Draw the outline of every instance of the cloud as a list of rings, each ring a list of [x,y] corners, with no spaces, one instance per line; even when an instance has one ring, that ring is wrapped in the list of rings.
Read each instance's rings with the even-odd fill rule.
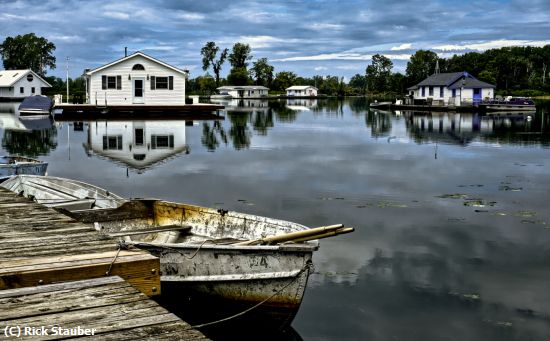
[[[313,68],[315,69],[313,70],[317,71],[321,71],[328,70],[328,68],[323,66],[318,66]]]
[[[500,48],[504,47],[521,46],[534,46],[539,47],[544,46],[550,44],[550,40],[537,41],[521,40],[513,40],[499,39],[501,40],[496,40],[478,43],[463,44],[459,45],[457,44],[450,44],[434,46],[433,45],[433,49],[437,50],[448,51],[458,51],[471,50],[484,51],[490,49]]]
[[[345,26],[340,24],[322,23],[314,23],[310,25],[310,27],[311,29],[320,31],[329,30],[342,30],[344,27]]]
[[[274,59],[274,61],[282,62],[295,61],[310,61],[333,60],[365,60],[369,61],[373,58],[371,54],[349,53],[327,53],[323,54],[308,56],[298,56],[278,59]],[[406,60],[410,59],[410,54],[382,54],[391,59],[402,60]]]
[[[391,48],[392,51],[396,51],[410,49],[412,48],[412,44],[410,43],[405,43],[398,46],[395,46]]]
[[[115,12],[109,11],[111,12],[105,12],[103,15],[110,18],[122,20],[127,20],[131,17],[130,16],[128,13],[120,12]]]
[[[194,21],[201,21],[205,19],[205,15],[199,13],[193,12],[188,12],[182,11],[175,16],[177,17],[185,20]]]

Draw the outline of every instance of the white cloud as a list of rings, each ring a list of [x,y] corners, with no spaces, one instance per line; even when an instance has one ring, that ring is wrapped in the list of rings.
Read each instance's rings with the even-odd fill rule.
[[[328,70],[328,68],[323,66],[317,66],[319,67],[315,67],[314,70],[317,71],[321,71]]]
[[[49,35],[48,39],[55,42],[56,41],[61,41],[67,43],[80,43],[85,42],[85,38],[75,35],[60,35],[52,34],[54,35]]]
[[[260,36],[240,36],[237,41],[242,43],[249,44],[251,48],[266,48],[283,43],[299,43],[302,41],[299,39],[284,39],[265,35]],[[230,44],[234,42],[225,41],[224,42]]]
[[[362,60],[369,61],[373,58],[371,54],[347,53],[336,53],[322,54],[310,56],[301,56],[284,58],[278,59],[274,59],[273,61],[281,62],[296,61],[309,61],[332,60]],[[388,58],[396,60],[409,60],[411,55],[407,54],[383,54]]]
[[[313,30],[320,30],[318,31],[327,30],[339,30],[343,29],[344,26],[340,24],[320,23],[315,23],[310,26]]]
[[[535,46],[540,47],[545,45],[550,44],[550,40],[540,41],[518,40],[513,40],[499,39],[501,40],[496,40],[479,43],[464,44],[460,45],[455,45],[451,44],[434,46],[433,49],[445,51],[454,51],[471,50],[484,51],[490,49],[506,47],[517,46]]]
[[[103,13],[104,16],[116,19],[123,20],[128,20],[130,17],[131,16],[127,13],[121,12],[109,11]]]
[[[182,11],[175,16],[177,17],[185,20],[194,21],[200,21],[205,19],[205,15],[198,13],[194,12],[190,12]]]
[[[166,46],[150,46],[142,48],[142,50],[159,51],[173,51],[177,49],[177,48],[178,47],[165,45]]]
[[[392,51],[396,51],[410,49],[412,48],[412,44],[410,43],[404,43],[399,46],[395,46],[391,48]]]

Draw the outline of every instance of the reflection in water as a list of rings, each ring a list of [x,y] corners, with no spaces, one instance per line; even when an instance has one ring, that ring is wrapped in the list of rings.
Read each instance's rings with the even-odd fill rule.
[[[122,121],[106,122],[95,121],[88,124],[87,141],[83,145],[88,155],[97,155],[121,163],[131,169],[142,172],[153,167],[160,162],[165,161],[181,153],[189,153],[188,147],[186,143],[186,121]]]
[[[307,340],[539,340],[547,338],[550,327],[550,271],[550,216],[547,198],[550,187],[548,102],[529,115],[483,115],[472,113],[436,113],[371,111],[363,97],[344,101],[319,99],[309,111],[289,109],[286,101],[269,101],[265,107],[227,111],[224,121],[206,121],[197,126],[184,127],[177,123],[162,129],[162,134],[174,134],[174,145],[189,145],[193,153],[172,159],[169,137],[155,143],[164,147],[171,164],[153,163],[139,177],[127,178],[119,172],[119,163],[137,162],[133,155],[140,148],[146,162],[158,151],[133,144],[152,144],[151,135],[156,128],[145,121],[86,123],[71,130],[58,128],[53,140],[60,145],[43,158],[50,163],[50,174],[80,179],[128,196],[157,197],[284,219],[314,226],[341,222],[357,228],[353,235],[322,240],[320,249],[314,256],[315,269],[293,327]],[[11,133],[30,131],[9,116],[0,121],[3,141]],[[99,149],[97,153],[112,153],[110,158],[87,158],[81,144]],[[68,161],[65,153],[68,142],[76,151]],[[119,160],[113,158],[123,151],[128,152]],[[440,154],[436,159],[431,155],[435,148]],[[263,338],[265,331],[252,331]]]
[[[2,142],[2,146],[10,155],[20,155],[30,157],[35,157],[48,154],[58,146],[56,141],[57,131],[53,125],[53,121],[49,118],[31,119],[20,120],[17,114],[17,108],[20,103],[0,103],[0,127],[3,131]]]

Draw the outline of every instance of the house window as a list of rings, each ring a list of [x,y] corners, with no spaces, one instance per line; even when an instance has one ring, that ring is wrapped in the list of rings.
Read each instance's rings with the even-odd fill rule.
[[[103,90],[112,89],[121,90],[121,88],[122,80],[120,75],[114,76],[104,76],[106,75],[102,76],[102,88]]]
[[[24,87],[20,87],[20,94],[24,94]]]
[[[174,148],[174,135],[151,135],[151,148],[154,149],[165,149],[170,148],[170,149]]]
[[[151,77],[151,90],[162,89],[164,89],[173,90],[173,76],[164,77],[152,76]]]
[[[103,150],[122,150],[122,135],[104,135],[103,138]]]
[[[434,92],[434,88],[435,87],[431,86],[429,88],[429,96],[433,96]]]
[[[453,89],[452,92],[452,97],[455,98],[456,96],[456,89]]]
[[[136,128],[135,131],[135,145],[138,146],[143,146],[144,144],[144,129],[142,128]]]
[[[32,74],[28,74],[27,77],[27,81],[32,82],[34,78]]]
[[[144,66],[141,64],[135,64],[132,68],[133,71],[141,70],[141,71],[145,70]]]
[[[31,87],[31,93],[34,94],[35,94],[35,87]]]
[[[442,98],[444,97],[444,87],[440,87],[440,92],[439,97]]]

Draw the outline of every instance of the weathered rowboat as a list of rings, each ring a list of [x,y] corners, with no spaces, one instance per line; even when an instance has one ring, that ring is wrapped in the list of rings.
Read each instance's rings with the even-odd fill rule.
[[[26,174],[45,175],[47,169],[48,163],[34,159],[25,157],[17,156],[0,156],[0,182],[10,177],[20,174]]]
[[[73,210],[99,208],[114,208],[123,204],[126,200],[117,195],[95,186],[79,181],[68,179],[48,176],[26,175],[14,176],[0,184],[3,187],[21,195],[32,199],[39,203],[49,207],[55,207],[64,208],[68,210]]]
[[[133,200],[116,209],[74,211],[68,214],[79,220],[96,224],[103,232],[113,236],[125,236],[125,242],[147,250],[161,259],[162,296],[172,305],[180,299],[184,301],[208,299],[222,305],[234,303],[242,307],[261,306],[263,312],[269,312],[270,318],[276,315],[277,319],[260,319],[269,322],[270,327],[280,328],[290,324],[299,308],[306,286],[312,263],[312,255],[319,245],[317,240],[293,239],[299,242],[289,242],[272,245],[258,245],[264,240],[271,241],[265,236],[283,236],[308,234],[310,230],[306,226],[287,221],[241,213],[157,200]],[[333,231],[343,226],[339,225],[331,227]]]

